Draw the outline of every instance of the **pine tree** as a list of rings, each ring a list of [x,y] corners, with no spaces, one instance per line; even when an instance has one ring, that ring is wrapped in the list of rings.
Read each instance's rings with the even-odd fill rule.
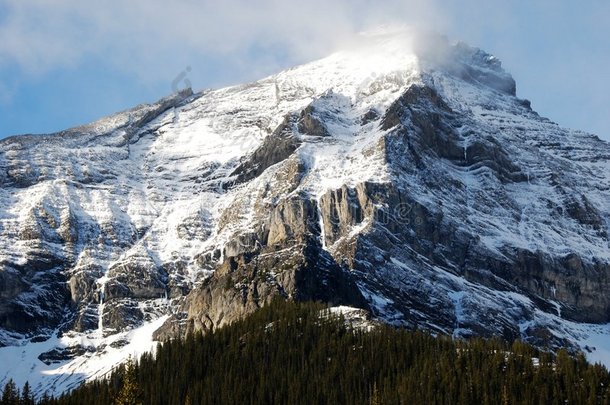
[[[50,403],[51,399],[51,398],[48,393],[48,392],[45,391],[42,396],[40,400],[41,405],[42,404],[45,404]]]
[[[123,378],[123,384],[114,401],[114,405],[140,405],[141,390],[136,380],[136,372],[134,363],[130,357],[126,363]]]
[[[10,379],[5,386],[2,393],[2,398],[1,400],[3,405],[19,405],[19,394],[16,385],[12,379]]]
[[[24,385],[22,390],[21,395],[20,405],[34,405],[35,401],[34,402],[34,397],[31,391],[30,387],[29,382],[26,381]]]

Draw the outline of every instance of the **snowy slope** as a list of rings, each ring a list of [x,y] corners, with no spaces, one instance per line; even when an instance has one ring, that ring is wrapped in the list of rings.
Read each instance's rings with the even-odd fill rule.
[[[305,257],[343,273],[356,285],[365,305],[378,318],[397,325],[420,326],[461,337],[475,334],[525,338],[536,344],[567,345],[584,348],[592,360],[610,364],[605,338],[610,326],[610,303],[606,297],[610,270],[610,146],[590,135],[561,128],[532,111],[528,102],[515,97],[515,83],[493,56],[466,45],[402,30],[367,33],[344,51],[249,84],[194,94],[186,92],[56,135],[14,137],[0,142],[0,326],[1,358],[0,383],[11,376],[21,385],[28,378],[37,391],[63,392],[83,380],[102,375],[127,356],[152,348],[152,334],[161,327],[216,327],[255,308],[266,290],[294,298],[303,296],[284,266],[270,260],[292,263],[300,246],[307,246]],[[268,267],[267,281],[253,288],[248,277],[239,284],[227,272],[253,274],[248,266],[257,261]],[[247,298],[237,310],[224,286],[256,292],[256,303]],[[40,359],[56,358],[46,365]]]

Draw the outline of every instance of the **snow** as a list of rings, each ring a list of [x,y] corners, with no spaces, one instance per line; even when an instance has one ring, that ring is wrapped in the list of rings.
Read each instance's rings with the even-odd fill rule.
[[[460,323],[464,318],[464,310],[462,305],[462,301],[466,294],[462,291],[455,291],[448,294],[454,305],[455,311],[456,324],[453,333],[453,337],[454,339],[459,337],[462,330],[460,327]]]
[[[470,330],[464,326],[478,322],[481,315],[480,309],[496,308],[494,312],[497,317],[508,316],[509,312],[514,311],[524,314],[532,314],[527,318],[522,318],[518,326],[523,339],[527,341],[527,328],[538,326],[548,327],[551,332],[558,338],[573,342],[585,355],[590,362],[603,364],[610,369],[610,324],[594,324],[573,322],[562,318],[559,306],[556,314],[544,312],[537,308],[531,300],[521,293],[506,291],[498,291],[470,282],[439,267],[433,266],[434,276],[428,273],[425,266],[419,265],[417,271],[410,265],[392,256],[389,261],[394,265],[408,272],[416,272],[419,279],[424,281],[424,285],[420,285],[419,289],[426,289],[425,285],[431,285],[445,292],[453,306],[455,315],[455,326],[452,330],[443,332],[452,334],[454,338],[470,335]],[[374,296],[368,292],[364,295],[375,308],[382,309],[387,303],[384,297]],[[433,293],[440,296],[443,292]],[[395,318],[390,315],[391,319],[396,322]],[[430,280],[435,279],[434,285]]]
[[[168,316],[164,316],[134,329],[104,338],[95,332],[88,335],[69,333],[61,337],[56,334],[46,341],[37,343],[22,341],[19,345],[0,348],[0,357],[3,363],[0,376],[0,385],[4,385],[11,377],[19,387],[28,381],[36,395],[40,395],[45,392],[56,395],[78,386],[81,382],[105,376],[129,357],[138,358],[141,354],[152,351],[157,345],[152,339],[153,332],[161,326]],[[47,365],[38,359],[40,355],[53,349],[70,347],[79,345],[92,351],[70,360]],[[128,343],[120,348],[113,348],[110,344],[123,341]]]
[[[590,362],[604,365],[610,369],[610,324],[605,325],[579,325],[574,327],[584,331],[584,335],[582,339],[578,341],[581,348]]]
[[[329,308],[329,310],[331,315],[339,316],[343,316],[346,324],[356,329],[368,331],[372,331],[378,323],[369,319],[369,315],[367,311],[362,309],[348,306],[338,306]]]

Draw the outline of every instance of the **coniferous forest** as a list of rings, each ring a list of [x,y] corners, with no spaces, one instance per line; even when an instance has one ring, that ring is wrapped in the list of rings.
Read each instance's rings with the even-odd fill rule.
[[[58,398],[40,397],[37,403],[43,405],[152,404],[169,405],[222,404],[591,404],[610,404],[610,375],[603,366],[588,364],[583,355],[571,356],[563,349],[556,356],[520,342],[509,344],[496,340],[476,339],[458,342],[444,336],[434,337],[425,332],[400,330],[387,326],[378,326],[370,331],[352,327],[341,317],[322,316],[325,306],[312,303],[290,303],[277,301],[243,320],[206,335],[196,334],[159,345],[155,355],[148,354],[116,369],[106,380],[90,382]],[[11,382],[5,386],[0,404],[34,404],[28,387],[19,389]]]

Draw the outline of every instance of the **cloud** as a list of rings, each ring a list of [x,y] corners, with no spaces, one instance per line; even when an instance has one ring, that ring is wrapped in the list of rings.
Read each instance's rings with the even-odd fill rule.
[[[310,0],[306,2],[291,0],[175,0],[102,0],[95,2],[76,0],[3,0],[0,4],[0,80],[7,89],[13,77],[5,72],[18,71],[22,82],[32,76],[52,78],[53,71],[82,69],[86,64],[94,63],[119,75],[137,80],[141,86],[156,86],[166,92],[171,91],[171,82],[190,65],[189,78],[197,89],[253,80],[287,67],[323,56],[340,47],[357,32],[383,24],[401,23],[446,34],[496,54],[516,78],[519,94],[532,99],[542,112],[561,119],[561,124],[592,130],[610,138],[606,106],[610,104],[610,79],[606,71],[610,61],[607,39],[610,35],[610,5],[605,0],[591,0],[577,5],[547,0],[506,2],[497,0]],[[570,108],[574,109],[572,92],[581,92],[604,112],[590,115],[601,118],[571,120]]]
[[[374,25],[396,21],[418,25],[439,25],[439,14],[432,2],[423,0],[399,1],[343,0],[333,1],[311,0],[307,2],[268,0],[254,2],[245,0],[211,1],[182,0],[170,2],[163,0],[146,0],[85,2],[77,0],[6,0],[3,20],[0,24],[0,64],[15,64],[25,71],[36,74],[59,68],[72,67],[89,58],[97,59],[119,70],[135,72],[152,80],[167,76],[169,65],[174,73],[178,62],[183,67],[194,60],[221,58],[238,63],[248,64],[249,60],[259,58],[262,50],[278,52],[278,57],[291,61],[303,61],[326,54],[358,31]]]

